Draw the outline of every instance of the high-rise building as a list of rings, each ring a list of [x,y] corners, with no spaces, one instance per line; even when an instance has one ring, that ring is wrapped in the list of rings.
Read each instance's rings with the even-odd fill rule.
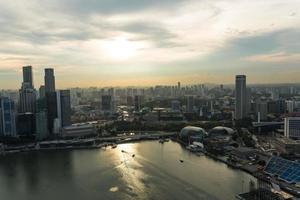
[[[19,136],[26,137],[33,137],[35,134],[36,127],[35,126],[35,114],[33,113],[28,112],[26,113],[19,113],[17,116],[17,132]]]
[[[105,113],[110,113],[110,114],[115,112],[115,103],[113,97],[110,95],[102,95],[101,104],[101,110]]]
[[[285,117],[284,130],[284,135],[289,138],[300,139],[300,117],[287,117],[286,119]]]
[[[244,75],[238,75],[236,76],[235,85],[235,119],[237,119],[237,120],[245,118],[247,114],[247,95],[246,80],[246,76]]]
[[[23,68],[23,80],[21,89],[19,91],[19,112],[22,113],[30,112],[34,113],[35,111],[36,95],[36,91],[33,86],[33,80],[32,71],[32,67],[30,66],[26,66],[24,67]]]
[[[38,111],[40,112],[36,113],[36,139],[38,140],[42,140],[48,137],[48,128],[47,113],[44,109],[43,111]]]
[[[286,103],[286,109],[288,113],[290,113],[294,112],[295,102],[292,100],[287,100]]]
[[[39,98],[41,99],[45,98],[45,86],[43,85],[41,85],[39,89]]]
[[[57,97],[56,92],[50,92],[46,93],[46,102],[47,112],[48,130],[51,135],[53,133],[54,123],[54,122],[58,115],[57,114]]]
[[[36,109],[36,93],[35,89],[31,88],[23,88],[19,90],[19,113],[24,113],[29,112],[34,113]]]
[[[171,109],[173,112],[177,112],[180,111],[180,101],[176,100],[172,100],[171,103]]]
[[[62,128],[63,127],[71,125],[71,107],[70,94],[70,90],[61,90],[57,91],[57,108],[58,118],[60,122]]]
[[[134,110],[136,111],[140,111],[141,110],[144,99],[144,96],[140,95],[135,95],[134,98]]]
[[[33,83],[33,77],[32,70],[32,66],[24,66],[23,69],[23,81],[24,85],[25,85],[31,88],[34,88]]]
[[[187,96],[187,100],[186,98],[187,102],[186,107],[186,111],[190,113],[194,112],[194,96],[192,95]]]
[[[56,92],[50,92],[46,93],[47,114],[48,128],[50,134],[57,133],[59,133],[61,128],[71,125],[71,107],[70,90],[60,90]]]
[[[16,135],[15,110],[14,102],[8,98],[4,97],[6,98],[0,98],[0,138],[1,136],[8,137],[15,137]]]
[[[46,68],[45,71],[44,81],[45,83],[45,91],[46,93],[51,92],[55,92],[55,82],[54,69],[50,68]]]
[[[258,121],[262,120],[266,120],[267,118],[268,110],[268,106],[267,102],[264,102],[260,101],[256,103],[256,111],[259,119],[261,119]]]

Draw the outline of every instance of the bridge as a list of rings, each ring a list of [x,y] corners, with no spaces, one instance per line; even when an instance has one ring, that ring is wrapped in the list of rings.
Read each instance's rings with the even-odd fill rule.
[[[284,122],[254,122],[252,123],[253,127],[260,127],[273,126],[280,125],[284,125]]]

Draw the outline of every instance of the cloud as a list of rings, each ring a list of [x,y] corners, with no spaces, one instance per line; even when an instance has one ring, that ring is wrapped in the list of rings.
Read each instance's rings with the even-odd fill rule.
[[[236,71],[250,72],[255,68],[264,66],[263,70],[278,70],[279,66],[286,66],[288,70],[294,70],[300,51],[299,37],[300,33],[300,17],[296,8],[300,6],[300,2],[296,0],[249,1],[243,0],[165,0],[158,1],[142,0],[25,0],[13,1],[9,0],[0,0],[0,69],[10,70],[15,76],[15,80],[21,77],[19,72],[22,65],[32,64],[39,75],[36,76],[38,85],[42,80],[42,70],[45,65],[55,67],[58,76],[86,74],[95,83],[98,77],[104,76],[113,82],[120,82],[117,73],[122,73],[124,79],[136,76],[149,80],[156,76],[164,76],[163,80],[173,80],[172,76],[177,77],[184,73],[187,80],[199,81],[194,74],[200,72],[215,81],[222,73],[229,77]],[[114,45],[110,45],[118,38],[128,41],[129,49],[135,49],[131,57],[120,61],[108,53],[113,54]],[[18,88],[21,80],[17,83],[11,79],[1,76],[0,84],[8,82]],[[119,55],[127,49],[122,50],[118,49]],[[208,76],[218,72],[219,76]],[[62,86],[68,86],[67,81]],[[110,46],[108,52],[106,46]]]
[[[300,60],[300,53],[296,54],[291,54],[284,52],[277,52],[279,53],[274,53],[261,55],[257,55],[246,57],[245,60],[255,62],[266,62],[277,63],[279,62],[284,63],[288,63],[292,62],[293,63],[298,62],[299,64]]]

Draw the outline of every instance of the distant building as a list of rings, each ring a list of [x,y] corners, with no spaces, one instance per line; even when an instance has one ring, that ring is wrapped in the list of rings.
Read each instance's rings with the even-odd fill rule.
[[[208,134],[207,133],[203,128],[191,126],[187,126],[182,129],[178,135],[178,139],[183,142],[188,144],[194,142],[192,141],[203,142],[204,138],[207,137]]]
[[[60,90],[56,92],[50,92],[46,93],[47,116],[48,126],[49,133],[59,133],[62,127],[71,125],[71,105],[70,90]]]
[[[101,110],[105,113],[109,113],[111,114],[115,112],[115,107],[114,103],[113,96],[109,95],[102,95],[101,100]]]
[[[140,111],[142,109],[143,97],[144,96],[139,95],[135,95],[134,98],[134,110],[136,111]]]
[[[57,117],[57,97],[56,92],[50,92],[46,93],[46,102],[47,112],[48,130],[51,135],[53,133],[54,121]]]
[[[39,98],[41,99],[45,98],[45,86],[43,85],[41,85],[39,89]]]
[[[62,136],[65,137],[79,137],[91,135],[96,134],[96,129],[94,125],[90,124],[77,124],[75,125],[67,126],[62,129]]]
[[[267,118],[268,110],[268,106],[267,102],[263,102],[259,101],[258,103],[257,101],[256,108],[257,114],[259,119],[258,120],[258,121],[262,120],[266,120]]]
[[[47,113],[44,109],[44,111],[39,111],[41,112],[36,113],[36,139],[38,140],[42,140],[48,137],[49,133],[48,128]]]
[[[187,103],[186,106],[186,112],[192,113],[193,111],[194,113],[194,96],[192,95],[188,95],[186,98]]]
[[[286,113],[286,105],[285,100],[281,99],[280,99],[276,101],[276,106],[278,110],[278,113],[282,113],[280,114]]]
[[[19,90],[19,113],[23,113],[30,112],[34,113],[36,109],[36,90],[32,88],[23,88]]]
[[[180,101],[176,100],[172,100],[171,103],[171,110],[174,112],[180,111]]]
[[[71,106],[70,95],[70,91],[68,90],[61,90],[57,91],[57,117],[59,120],[60,121],[61,127],[70,126],[71,124]]]
[[[288,113],[290,113],[294,112],[295,104],[295,102],[291,100],[287,100],[289,101],[286,101],[286,109]]]
[[[36,128],[35,115],[36,114],[27,112],[28,113],[19,113],[17,116],[17,132],[19,136],[28,137],[33,137],[35,134]]]
[[[286,117],[284,123],[284,134],[287,138],[300,139],[300,117]]]
[[[32,66],[24,66],[23,69],[23,83],[27,83],[25,84],[28,85],[29,88],[34,88],[33,81]]]
[[[36,96],[36,91],[33,86],[33,82],[32,67],[30,66],[27,66],[23,67],[23,80],[21,89],[19,91],[19,112],[22,113],[30,112],[34,113],[35,112]]]
[[[237,120],[245,118],[247,114],[247,95],[246,80],[246,76],[244,75],[238,75],[236,76],[235,87],[235,119],[237,119]]]
[[[44,81],[45,83],[45,91],[46,93],[51,92],[55,92],[55,82],[54,69],[50,68],[46,68],[45,71]]]
[[[15,113],[15,106],[13,101],[8,98],[0,98],[0,138],[1,136],[10,137],[14,137],[16,136],[16,132]]]

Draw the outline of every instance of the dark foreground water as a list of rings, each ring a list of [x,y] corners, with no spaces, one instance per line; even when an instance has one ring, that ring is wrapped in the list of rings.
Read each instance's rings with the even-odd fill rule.
[[[4,156],[0,157],[0,200],[91,200],[110,199],[114,200],[119,199],[151,199],[155,200],[166,199],[174,200],[205,199],[234,199],[235,194],[242,192],[247,190],[249,181],[252,177],[244,172],[229,168],[224,164],[213,160],[204,156],[199,157],[184,150],[178,143],[170,142],[161,145],[156,140],[138,143],[118,145],[116,149],[98,150],[50,151],[44,152],[30,152]],[[179,159],[185,160],[180,164]]]

